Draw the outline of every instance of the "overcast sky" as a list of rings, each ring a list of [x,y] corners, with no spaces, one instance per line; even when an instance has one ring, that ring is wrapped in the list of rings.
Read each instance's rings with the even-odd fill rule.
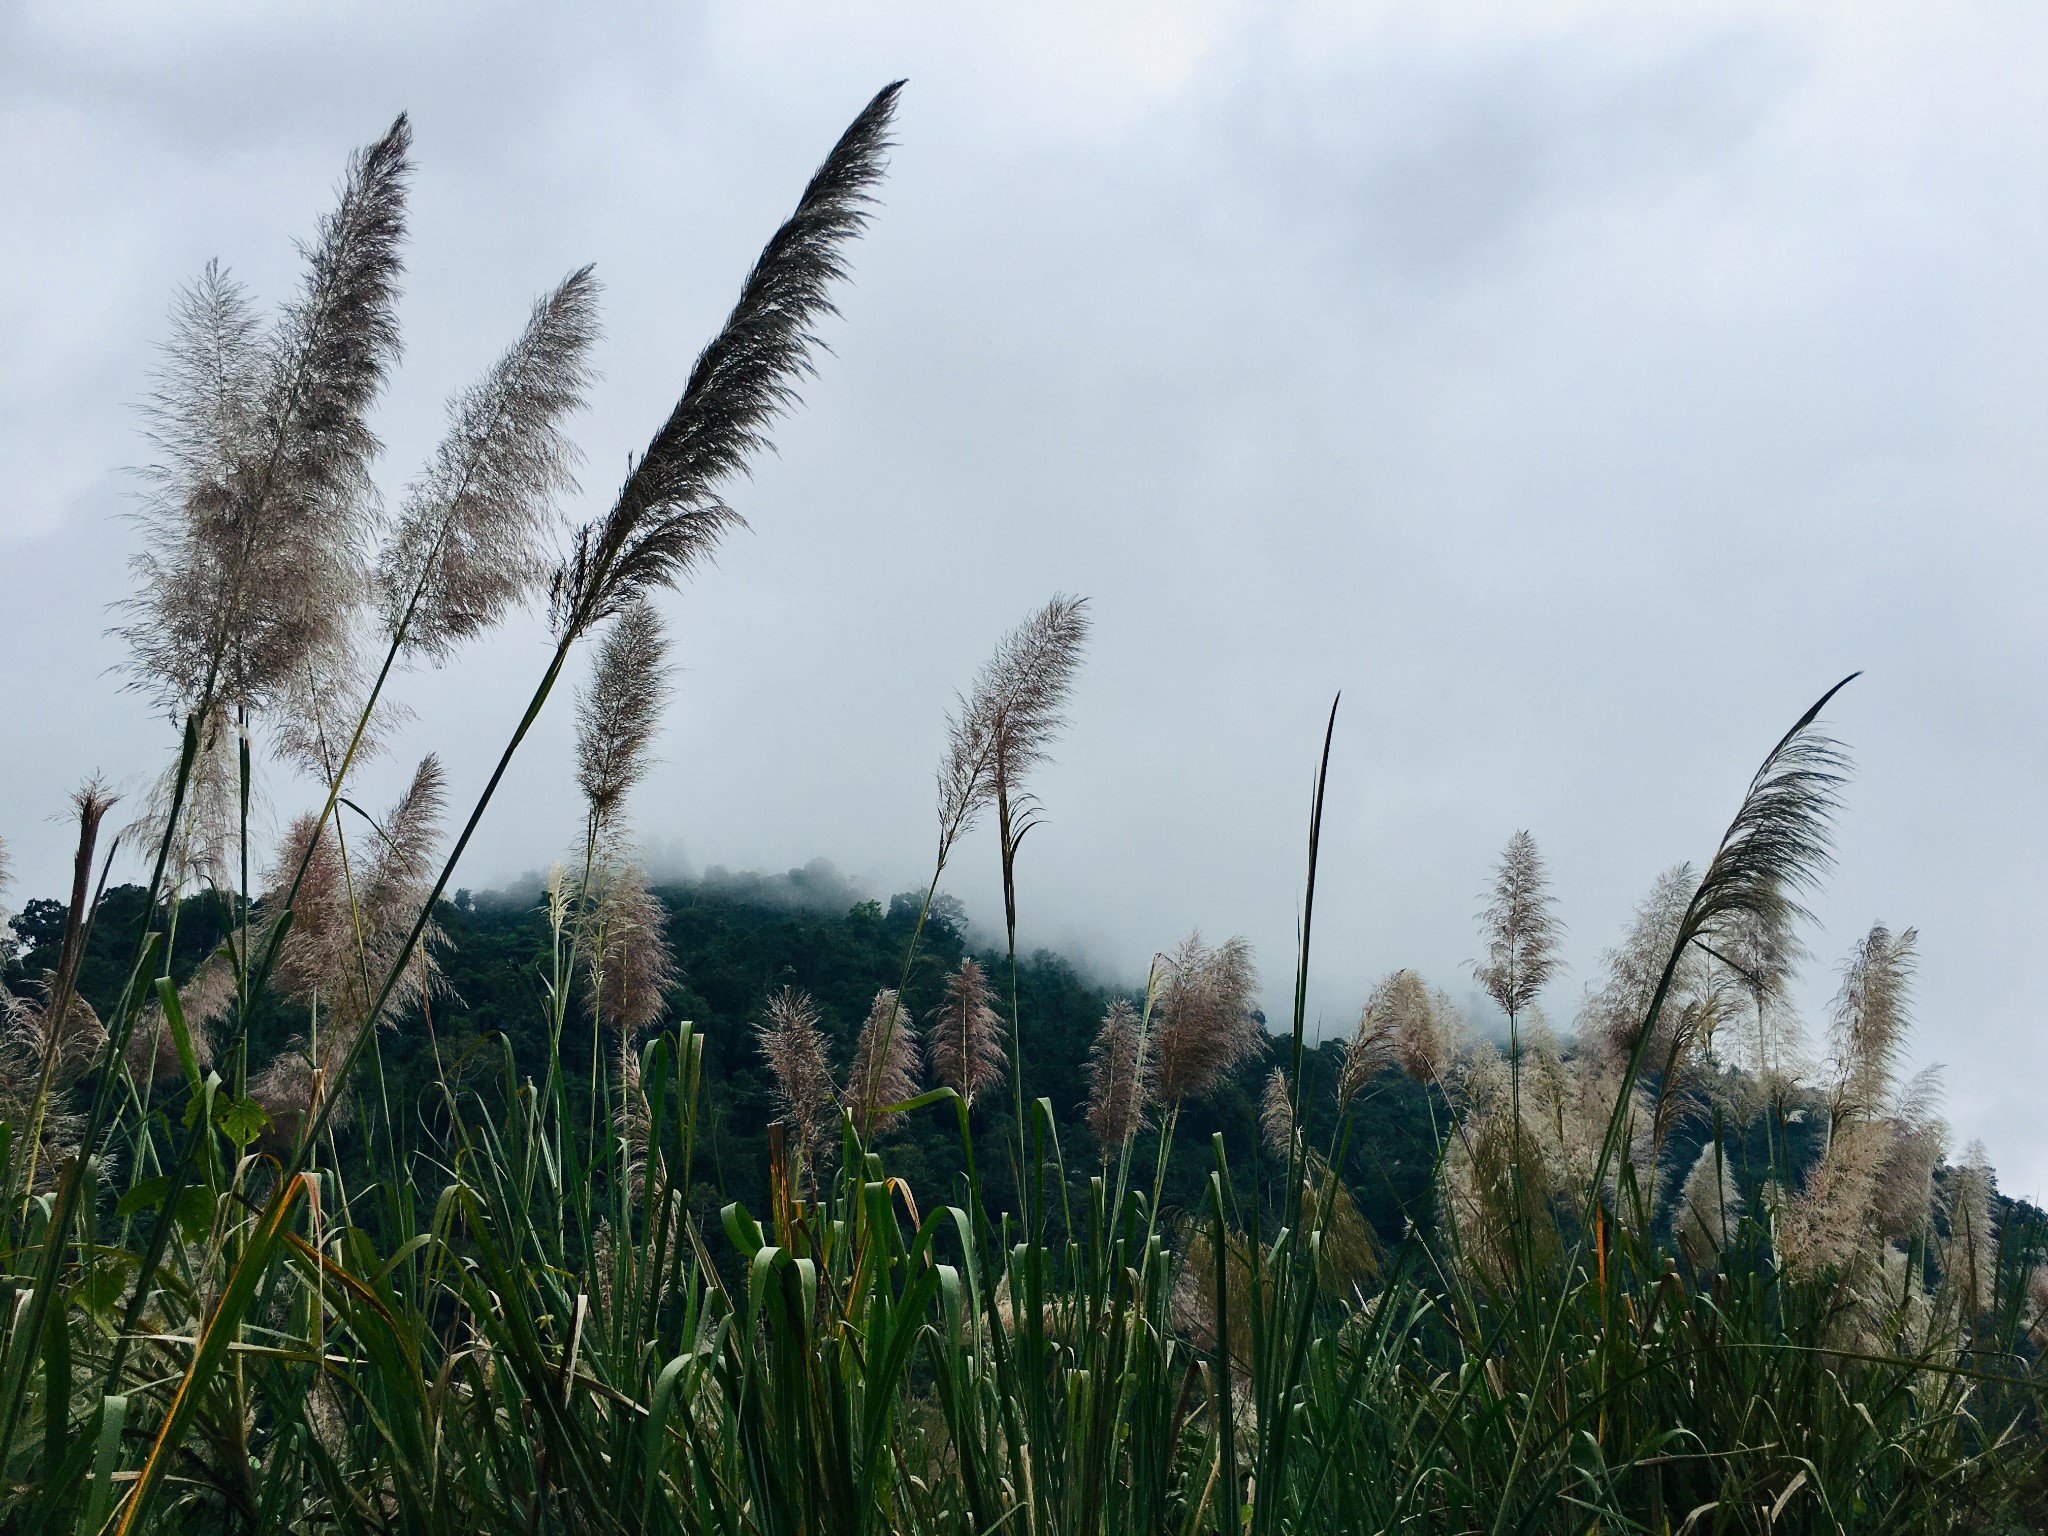
[[[1805,990],[1817,1028],[1838,960],[1874,919],[1922,930],[1915,1062],[1945,1061],[1956,1141],[1984,1138],[2010,1192],[2048,1193],[2047,1042],[2035,966],[2048,926],[2048,619],[2038,598],[2048,539],[2048,22],[2034,6],[1287,6],[1252,4],[553,6],[15,4],[0,9],[0,831],[15,849],[14,905],[65,882],[64,795],[91,769],[139,790],[174,738],[120,682],[106,605],[122,593],[141,397],[173,289],[216,255],[268,300],[284,296],[348,151],[411,110],[418,152],[403,367],[377,416],[394,496],[439,434],[442,401],[510,340],[534,294],[588,260],[607,285],[603,379],[578,427],[588,516],[660,420],[755,254],[837,133],[881,83],[907,75],[891,172],[818,381],[737,503],[753,527],[665,605],[683,669],[635,824],[664,861],[776,870],[823,855],[879,897],[923,880],[945,709],[1001,632],[1058,588],[1092,598],[1097,632],[1019,880],[1023,934],[1127,979],[1191,926],[1254,940],[1279,1014],[1292,963],[1310,774],[1328,701],[1340,688],[1311,1023],[1346,1030],[1374,977],[1403,964],[1464,993],[1481,885],[1507,836],[1528,827],[1552,863],[1572,962],[1544,1002],[1564,1024],[1659,868],[1708,856],[1760,755],[1815,695],[1861,667],[1830,717],[1858,761]],[[545,627],[529,618],[402,689],[416,715],[397,756],[440,750],[467,805],[545,660]],[[481,888],[548,864],[574,833],[568,698],[558,695],[457,878]],[[978,835],[947,881],[980,921],[1000,919],[994,847]],[[299,810],[305,786],[274,781],[276,811]]]

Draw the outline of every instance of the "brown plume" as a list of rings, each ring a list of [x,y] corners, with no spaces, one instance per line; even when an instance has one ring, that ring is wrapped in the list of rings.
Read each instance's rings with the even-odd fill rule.
[[[826,1134],[835,1113],[832,1077],[819,1027],[819,1013],[809,995],[786,986],[770,996],[765,1011],[765,1022],[755,1028],[757,1044],[774,1077],[776,1103],[782,1119],[794,1132],[807,1157],[814,1162],[822,1155]]]
[[[655,1024],[665,1010],[667,991],[677,978],[677,968],[665,935],[667,912],[659,897],[649,888],[644,872],[633,864],[610,865],[600,874],[594,899],[586,906],[584,919],[588,926],[586,992],[592,996],[599,1020],[628,1042]]]
[[[912,1021],[893,988],[879,991],[859,1034],[843,1100],[864,1140],[893,1127],[901,1118],[900,1114],[884,1109],[917,1094],[918,1048]]]
[[[1002,792],[1018,802],[1030,773],[1046,761],[1051,744],[1065,724],[1063,711],[1089,630],[1085,599],[1056,594],[1046,606],[1004,637],[977,677],[970,696],[959,700],[948,722],[948,749],[937,774],[941,865],[952,844]]]
[[[934,1072],[941,1083],[954,1089],[970,1106],[983,1091],[1001,1079],[1005,1064],[1000,1019],[993,1006],[993,994],[977,961],[967,956],[946,982],[943,1003],[929,1015],[929,1050]]]
[[[650,602],[638,598],[624,606],[602,640],[588,685],[577,697],[578,781],[586,800],[592,843],[601,845],[617,828],[624,799],[652,765],[647,751],[659,721],[668,676],[667,643],[660,617]]]
[[[1264,1048],[1265,1035],[1252,1001],[1258,982],[1248,942],[1236,936],[1211,949],[1197,933],[1189,935],[1168,959],[1166,980],[1154,1010],[1155,1089],[1161,1101],[1173,1104],[1206,1094],[1224,1074]]]

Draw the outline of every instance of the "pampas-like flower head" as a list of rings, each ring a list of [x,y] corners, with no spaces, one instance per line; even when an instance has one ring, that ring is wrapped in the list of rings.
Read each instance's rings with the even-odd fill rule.
[[[277,703],[285,687],[308,665],[351,646],[354,616],[369,591],[363,553],[372,498],[366,469],[378,446],[366,416],[400,347],[395,308],[410,170],[408,121],[401,116],[384,137],[352,158],[337,205],[309,247],[305,285],[263,343],[247,297],[215,267],[179,302],[164,374],[150,403],[153,437],[166,458],[150,475],[153,493],[142,516],[146,547],[133,563],[140,587],[126,628],[137,685],[173,709],[216,701],[259,710]]]
[[[1494,885],[1480,919],[1488,944],[1488,958],[1477,969],[1477,977],[1488,994],[1513,1021],[1533,1003],[1558,965],[1556,946],[1561,929],[1548,888],[1545,868],[1532,836],[1525,830],[1513,834],[1497,867]]]
[[[667,644],[658,612],[645,599],[626,603],[601,643],[587,688],[579,692],[577,703],[578,782],[585,796],[592,839],[600,844],[616,827],[624,798],[652,765],[647,751],[658,723],[668,675]]]
[[[1715,1266],[1744,1207],[1718,1142],[1708,1140],[1679,1189],[1673,1232],[1682,1250],[1696,1267]]]
[[[819,1027],[819,1013],[810,996],[787,985],[768,998],[764,1022],[755,1029],[757,1044],[775,1079],[777,1105],[782,1119],[794,1132],[805,1154],[814,1161],[821,1154],[834,1111],[834,1091],[831,1073]]]
[[[623,864],[606,867],[600,874],[598,890],[584,913],[590,931],[587,949],[587,987],[599,1020],[628,1042],[657,1022],[666,1007],[667,992],[678,976],[674,957],[665,937],[667,911],[637,865]]]
[[[967,956],[946,982],[943,1003],[929,1015],[929,1055],[938,1080],[961,1095],[970,1106],[983,1091],[1002,1079],[1005,1063],[1000,1018],[993,1006],[993,994],[977,961]]]
[[[1340,1111],[1348,1109],[1355,1099],[1395,1061],[1393,1019],[1387,1006],[1376,1007],[1371,999],[1361,1009],[1359,1021],[1352,1035],[1344,1044],[1337,1091]],[[1372,999],[1382,999],[1381,989],[1376,988]]]
[[[816,322],[833,311],[829,288],[845,275],[844,247],[864,226],[873,188],[880,179],[899,82],[882,89],[848,128],[804,190],[796,210],[765,246],[722,330],[697,358],[678,404],[630,473],[609,513],[582,529],[570,558],[554,574],[552,604],[557,632],[578,635],[640,593],[677,582],[709,558],[719,539],[743,520],[721,497],[721,489],[769,445],[766,429],[797,400],[796,383],[812,371]]]
[[[177,992],[198,1068],[203,1072],[211,1065],[215,1026],[229,1015],[236,1003],[238,988],[233,966],[224,953],[209,956]],[[183,1069],[169,1025],[160,1006],[151,1002],[138,1019],[127,1042],[126,1057],[131,1075],[139,1082],[162,1081],[180,1076]]]
[[[900,1113],[888,1112],[885,1107],[915,1096],[918,1086],[919,1052],[912,1021],[893,988],[879,991],[859,1034],[843,1100],[863,1140],[890,1129],[901,1119]]]
[[[397,524],[378,561],[377,585],[387,628],[394,636],[403,627],[406,650],[443,663],[462,642],[486,630],[537,587],[547,574],[543,551],[554,496],[572,488],[577,451],[562,433],[563,419],[581,407],[590,378],[585,356],[597,335],[597,281],[585,266],[536,303],[523,333],[484,377],[448,401],[449,429],[428,468],[408,490]]]
[[[1837,1082],[1830,1113],[1834,1122],[1880,1114],[1889,1106],[1898,1059],[1910,1026],[1908,1011],[1911,983],[1917,960],[1917,932],[1909,928],[1895,935],[1880,923],[1859,941],[1843,971],[1843,983],[1834,1003],[1834,1040]]]
[[[1276,1157],[1282,1159],[1291,1158],[1295,1150],[1295,1118],[1287,1070],[1276,1066],[1269,1075],[1262,1093],[1260,1119],[1262,1138],[1268,1150]]]
[[[1147,1086],[1140,1076],[1142,1019],[1127,999],[1118,998],[1109,1006],[1098,1028],[1089,1061],[1090,1092],[1085,1114],[1104,1159],[1146,1125]]]
[[[1262,1048],[1266,1038],[1252,1000],[1258,983],[1250,946],[1242,937],[1233,937],[1212,949],[1194,932],[1168,958],[1167,977],[1155,1009],[1154,1042],[1156,1069],[1153,1085],[1161,1101],[1175,1103],[1208,1093],[1222,1076]]]
[[[1089,630],[1085,599],[1056,594],[1046,606],[1004,637],[978,676],[970,695],[960,700],[948,723],[948,749],[937,774],[941,857],[1001,790],[1013,798],[1019,796],[1030,773],[1046,760],[1052,742],[1064,725],[1064,708]]]
[[[288,1143],[320,1098],[346,1091],[336,1072],[365,1027],[382,978],[396,968],[400,976],[377,1022],[388,1024],[440,984],[433,953],[442,936],[430,923],[415,951],[404,947],[433,876],[432,862],[445,795],[439,759],[429,754],[367,848],[344,850],[331,822],[321,828],[312,816],[301,817],[289,831],[277,862],[279,884],[266,898],[279,920],[290,875],[304,858],[305,870],[290,908],[293,921],[280,948],[273,978],[281,994],[314,1010],[318,1030],[296,1039],[250,1080],[249,1091],[272,1117],[272,1138]]]
[[[1353,1047],[1363,1054],[1353,1092],[1363,1086],[1365,1069],[1383,1052],[1417,1083],[1443,1085],[1456,1050],[1456,1016],[1447,999],[1430,991],[1415,970],[1404,968],[1387,975],[1374,989],[1366,1003]]]

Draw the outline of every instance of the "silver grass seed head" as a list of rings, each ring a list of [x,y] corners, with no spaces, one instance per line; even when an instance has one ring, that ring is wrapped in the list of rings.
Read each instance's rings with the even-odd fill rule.
[[[1946,1196],[1949,1236],[1942,1255],[1942,1290],[1957,1319],[1970,1324],[1992,1308],[1997,1291],[1999,1246],[1994,1201],[1994,1179],[1986,1150],[1981,1142],[1972,1141],[1966,1149],[1963,1163],[1948,1174]]]
[[[1715,1267],[1743,1210],[1743,1200],[1720,1144],[1710,1139],[1702,1148],[1679,1190],[1673,1230],[1681,1249],[1697,1268]]]
[[[238,985],[233,966],[225,954],[217,953],[207,958],[177,992],[196,1062],[202,1073],[212,1065],[215,1027],[230,1015],[238,999]],[[183,1068],[168,1021],[158,1003],[147,1006],[132,1030],[126,1052],[130,1073],[139,1082],[164,1081],[182,1076]]]
[[[1386,1069],[1395,1064],[1393,1020],[1385,1008],[1376,1009],[1369,1000],[1362,1008],[1357,1026],[1343,1047],[1337,1090],[1340,1111],[1345,1111]]]
[[[1006,1063],[1001,1019],[993,1005],[993,993],[979,964],[971,957],[964,957],[958,969],[946,979],[941,1005],[928,1016],[928,1053],[937,1079],[958,1093],[969,1105],[1002,1078]]]
[[[641,1060],[630,1036],[620,1034],[615,1042],[616,1072],[616,1096],[613,1110],[614,1126],[624,1155],[627,1186],[632,1199],[637,1203],[644,1195],[648,1168],[652,1122],[651,1107],[644,1091]]]
[[[1157,1066],[1152,1086],[1162,1102],[1174,1103],[1206,1095],[1225,1074],[1265,1047],[1265,1035],[1254,1002],[1258,979],[1248,941],[1236,935],[1211,949],[1196,932],[1190,935],[1168,958],[1166,980],[1154,1009],[1153,1047]]]
[[[408,489],[395,525],[378,558],[375,584],[387,634],[403,632],[406,651],[438,665],[539,588],[547,574],[546,544],[555,497],[573,489],[578,452],[562,431],[565,418],[582,407],[591,378],[586,356],[598,335],[598,282],[585,266],[535,303],[523,333],[482,378],[448,400],[448,431],[427,467]]]
[[[1881,1114],[1890,1104],[1898,1062],[1910,1025],[1910,993],[1917,962],[1917,931],[1910,928],[1896,934],[1877,923],[1858,943],[1843,969],[1842,984],[1833,1004],[1833,1030],[1836,1077],[1833,1112],[1835,1120]]]
[[[1004,637],[978,675],[969,696],[959,700],[948,720],[948,745],[937,774],[941,854],[946,850],[997,797],[999,785],[1014,801],[1023,794],[1028,776],[1048,759],[1050,746],[1065,725],[1065,708],[1090,628],[1086,599],[1056,594],[1045,606]]]
[[[1138,1011],[1125,999],[1115,999],[1101,1021],[1091,1050],[1088,1068],[1090,1090],[1086,1110],[1087,1121],[1105,1160],[1147,1124],[1148,1086],[1141,1075],[1142,1021]]]
[[[1532,1005],[1560,962],[1556,947],[1562,927],[1555,915],[1555,900],[1548,890],[1547,872],[1534,840],[1527,831],[1517,831],[1510,839],[1497,866],[1494,883],[1479,917],[1488,948],[1487,959],[1475,968],[1479,982],[1496,1004],[1512,1018],[1517,1018]]]
[[[443,940],[437,925],[429,924],[415,950],[403,947],[431,884],[446,787],[438,759],[431,755],[421,761],[409,786],[369,836],[343,844],[332,821],[317,830],[314,816],[302,816],[285,835],[265,903],[274,924],[281,916],[290,877],[305,858],[305,872],[291,906],[292,920],[272,975],[282,995],[316,1010],[320,1062],[313,1062],[305,1041],[295,1048],[306,1060],[295,1081],[310,1085],[311,1074],[345,1051],[368,1022],[368,1013],[385,976],[396,966],[400,974],[379,1021],[388,1024],[443,986],[434,953]],[[289,1070],[282,1068],[277,1090],[289,1100]]]
[[[1455,1012],[1441,994],[1433,993],[1413,969],[1402,968],[1381,979],[1367,1000],[1356,1040],[1364,1037],[1367,1064],[1383,1050],[1401,1070],[1418,1083],[1445,1086],[1457,1053],[1457,1026]]]
[[[823,1152],[827,1131],[834,1114],[835,1093],[816,1006],[808,995],[786,985],[768,998],[764,1020],[755,1030],[757,1044],[775,1081],[775,1099],[781,1119],[793,1130],[807,1157],[815,1162]]]
[[[657,1023],[665,1010],[668,991],[679,975],[674,956],[665,936],[667,910],[637,864],[619,864],[600,870],[594,897],[584,908],[588,928],[586,990],[599,1021],[629,1042]]]
[[[410,166],[410,126],[402,116],[382,139],[352,157],[336,207],[308,246],[306,283],[263,343],[249,342],[253,321],[240,293],[213,274],[176,318],[183,331],[152,409],[158,440],[201,445],[198,455],[174,449],[152,478],[157,489],[143,513],[146,550],[133,564],[141,589],[127,607],[135,683],[174,710],[223,699],[239,709],[275,710],[288,683],[310,660],[348,650],[358,610],[369,595],[365,548],[375,498],[367,468],[378,448],[366,415],[400,349],[395,307]],[[192,355],[233,360],[195,369],[183,364]]]
[[[648,749],[659,725],[669,677],[668,644],[659,614],[649,601],[637,599],[624,605],[602,639],[587,686],[578,693],[576,704],[578,783],[584,795],[591,832],[600,843],[619,826],[624,800],[653,764]]]
[[[767,434],[774,420],[797,403],[797,384],[814,371],[813,354],[823,346],[813,328],[834,310],[829,290],[845,276],[845,247],[864,227],[890,142],[888,132],[901,81],[880,91],[844,133],[806,187],[795,211],[764,247],[722,329],[698,356],[676,408],[634,466],[609,513],[585,526],[552,578],[551,606],[556,632],[572,638],[614,612],[634,595],[677,583],[709,559],[723,535],[744,522],[722,498],[722,487],[748,471],[752,458],[771,446]]]
[[[1260,1122],[1262,1139],[1268,1151],[1277,1158],[1290,1160],[1296,1149],[1295,1117],[1288,1075],[1285,1068],[1276,1066],[1268,1076],[1261,1097]]]
[[[914,1096],[917,1091],[919,1049],[912,1021],[893,988],[879,991],[857,1038],[855,1052],[842,1101],[863,1140],[893,1128],[902,1119],[901,1113],[889,1111],[886,1107]]]
[[[180,764],[174,757],[150,786],[137,817],[124,829],[124,837],[150,855],[168,840],[166,877],[179,892],[196,885],[232,889],[241,833],[241,751],[247,735],[223,707],[216,707],[197,725],[198,749],[186,779],[176,827],[170,821]],[[257,818],[261,805],[256,784],[251,785],[251,821]]]

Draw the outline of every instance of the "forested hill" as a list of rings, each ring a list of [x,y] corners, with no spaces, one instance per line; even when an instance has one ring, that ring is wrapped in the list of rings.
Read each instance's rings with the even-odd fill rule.
[[[668,1021],[691,1020],[706,1039],[704,1132],[693,1204],[705,1209],[735,1198],[759,1211],[766,1196],[767,1125],[773,1117],[769,1077],[753,1035],[769,992],[789,984],[815,998],[842,1081],[857,1031],[879,989],[897,985],[919,901],[910,895],[826,912],[794,905],[772,884],[741,882],[660,887],[680,977],[669,993]],[[541,1078],[545,1067],[549,932],[540,896],[457,893],[437,914],[445,940],[438,952],[450,994],[378,1036],[383,1088],[366,1081],[350,1138],[381,1122],[385,1103],[400,1140],[417,1143],[442,1111],[435,1056],[466,1090],[494,1099],[504,1092],[507,1044],[517,1078]],[[1027,1094],[1051,1104],[1069,1176],[1080,1179],[1100,1157],[1083,1119],[1089,1053],[1097,1025],[1115,993],[1082,977],[1063,957],[1042,950],[1021,961],[1017,980]],[[1398,1236],[1410,1218],[1427,1221],[1426,1190],[1436,1144],[1430,1094],[1398,1074],[1387,1075],[1353,1137],[1345,1165],[1362,1210],[1384,1236]],[[1213,1163],[1212,1134],[1220,1133],[1233,1168],[1249,1173],[1258,1155],[1258,1095],[1278,1052],[1251,1062],[1182,1112],[1166,1188],[1173,1204],[1192,1203]],[[889,1133],[881,1150],[923,1206],[952,1198],[961,1156],[951,1114],[933,1108]],[[140,913],[141,889],[119,886],[101,899],[81,973],[81,991],[98,1008],[112,1005]],[[956,910],[942,900],[924,930],[904,997],[920,1024],[936,1004],[941,980],[970,950]],[[31,900],[12,923],[16,941],[5,979],[20,991],[53,963],[64,916],[59,902]],[[1007,1085],[976,1107],[976,1140],[993,1202],[1009,1205],[1010,1161],[1000,1152],[1013,1104]],[[175,975],[186,976],[220,940],[222,917],[210,897],[185,902],[177,930]],[[1326,1043],[1309,1069],[1312,1134],[1330,1131],[1337,1047]],[[251,1023],[250,1063],[259,1067],[304,1021],[271,1005]],[[592,1047],[586,1012],[562,1043],[564,1070],[578,1093],[587,1093]],[[997,953],[979,957],[1007,1001],[1007,965]],[[1149,1170],[1157,1148],[1148,1135],[1133,1154]]]

